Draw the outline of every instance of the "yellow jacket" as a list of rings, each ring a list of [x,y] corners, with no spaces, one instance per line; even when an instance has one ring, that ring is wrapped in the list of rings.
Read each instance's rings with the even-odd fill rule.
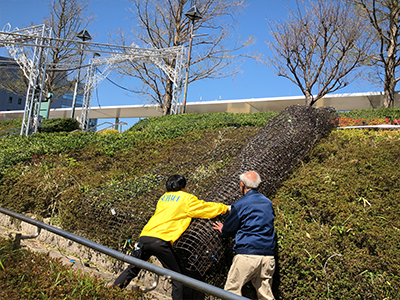
[[[194,195],[181,191],[176,192],[167,192],[160,198],[157,204],[155,213],[148,222],[143,229],[140,236],[145,236],[154,237],[173,243],[177,240],[190,224],[192,218],[213,218],[228,211],[228,206],[221,203],[207,202],[200,200]]]

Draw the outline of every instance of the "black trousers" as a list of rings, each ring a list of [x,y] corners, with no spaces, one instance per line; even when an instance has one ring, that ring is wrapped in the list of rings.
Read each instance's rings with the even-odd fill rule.
[[[152,255],[156,256],[163,266],[163,267],[182,274],[178,258],[170,243],[163,240],[157,238],[151,237],[142,236],[139,240],[143,245],[142,252],[142,258],[140,259],[147,261]],[[137,276],[141,269],[133,265],[129,265],[120,275],[115,281],[113,285],[121,288],[125,288],[129,284],[131,280]],[[175,300],[183,300],[183,286],[180,282],[172,281],[172,298]]]

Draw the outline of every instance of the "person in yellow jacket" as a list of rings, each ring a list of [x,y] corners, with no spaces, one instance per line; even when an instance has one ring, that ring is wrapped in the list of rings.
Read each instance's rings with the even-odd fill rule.
[[[185,177],[181,175],[173,175],[168,178],[166,185],[167,192],[161,196],[157,204],[155,212],[143,229],[140,235],[139,242],[139,246],[141,249],[141,259],[147,261],[152,255],[156,256],[163,266],[173,271],[181,273],[181,269],[180,264],[175,252],[172,247],[173,243],[179,238],[189,225],[192,218],[213,218],[228,211],[230,207],[221,203],[207,202],[200,200],[195,196],[185,191],[186,183]],[[114,282],[114,286],[122,288],[126,287],[134,277],[135,278],[141,269],[133,265],[129,265]],[[174,300],[183,299],[183,286],[180,282],[172,281],[172,297]]]

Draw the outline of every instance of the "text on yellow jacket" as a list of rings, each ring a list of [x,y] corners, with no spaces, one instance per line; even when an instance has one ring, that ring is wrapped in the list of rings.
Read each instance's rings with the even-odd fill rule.
[[[213,218],[228,211],[228,206],[221,203],[207,202],[200,200],[195,196],[189,193],[182,191],[174,191],[163,194],[158,201],[155,212],[143,229],[140,236],[146,236],[158,238],[170,242],[173,244],[182,234],[186,230],[190,223],[192,218]]]

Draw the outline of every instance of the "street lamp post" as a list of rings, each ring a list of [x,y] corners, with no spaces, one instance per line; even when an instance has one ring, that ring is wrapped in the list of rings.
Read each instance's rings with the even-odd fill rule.
[[[80,77],[80,71],[83,58],[83,53],[84,45],[82,42],[81,47],[81,52],[77,77],[75,84],[74,92],[73,97],[71,113],[71,118],[74,118],[75,113],[76,101],[77,93]],[[77,34],[77,37],[81,39],[84,42],[92,39],[90,35],[86,29],[83,30]]]
[[[194,24],[196,20],[198,20],[202,19],[202,14],[198,11],[196,6],[194,6],[188,10],[185,14],[185,16],[191,20],[190,40],[189,43],[188,55],[186,67],[185,83],[184,88],[183,109],[182,113],[185,113],[186,108],[187,92],[188,84],[189,70],[190,66],[191,52],[193,37]]]

